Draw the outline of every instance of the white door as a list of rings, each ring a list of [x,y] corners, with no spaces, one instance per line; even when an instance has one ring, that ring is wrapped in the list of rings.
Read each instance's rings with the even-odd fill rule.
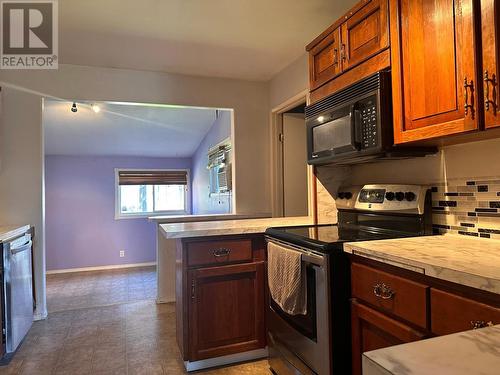
[[[307,171],[307,156],[305,119],[304,114],[290,113],[284,113],[283,118],[283,200],[284,216],[308,216]]]

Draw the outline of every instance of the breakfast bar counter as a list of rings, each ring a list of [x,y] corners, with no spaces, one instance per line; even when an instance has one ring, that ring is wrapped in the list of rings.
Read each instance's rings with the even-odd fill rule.
[[[195,222],[186,222],[164,223],[165,218],[157,221],[157,284],[158,288],[157,297],[157,303],[175,302],[175,271],[176,241],[180,239],[196,237],[200,238],[202,237],[264,233],[268,227],[279,226],[289,226],[308,225],[313,224],[313,218],[307,217],[247,218],[243,219],[239,216],[233,217],[229,215],[225,216],[219,216],[221,220],[207,220]],[[214,219],[215,215],[209,218]],[[226,220],[228,217],[232,219]]]
[[[171,239],[212,236],[245,234],[254,233],[264,233],[267,228],[275,226],[292,226],[309,225],[313,224],[313,218],[307,217],[280,217],[274,218],[252,219],[213,221],[189,223],[161,224],[159,225],[166,238]]]

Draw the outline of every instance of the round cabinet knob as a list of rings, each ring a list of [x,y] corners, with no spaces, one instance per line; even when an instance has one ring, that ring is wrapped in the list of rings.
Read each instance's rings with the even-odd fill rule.
[[[403,192],[397,192],[396,194],[395,192],[395,197],[397,201],[402,201],[404,199],[405,195]]]
[[[338,198],[340,199],[344,199],[345,197],[345,193],[343,192],[339,192],[338,194]]]
[[[387,192],[385,196],[385,198],[389,201],[393,201],[395,197],[395,193],[393,192]]]
[[[416,197],[415,193],[411,192],[406,192],[405,195],[405,199],[408,201],[414,201]]]
[[[351,199],[353,195],[351,192],[345,192],[344,195],[346,199]]]

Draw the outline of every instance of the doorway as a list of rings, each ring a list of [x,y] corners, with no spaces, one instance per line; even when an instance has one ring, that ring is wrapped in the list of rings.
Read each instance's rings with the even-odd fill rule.
[[[302,93],[290,100],[279,108],[272,111],[272,167],[273,199],[273,216],[295,217],[300,216],[310,216],[312,212],[310,192],[311,192],[312,170],[307,164],[307,147],[305,117],[306,94]]]
[[[307,168],[307,157],[305,115],[304,111],[305,107],[305,102],[296,107],[282,114],[282,130],[280,140],[282,144],[282,149],[281,156],[282,160],[283,198],[283,216],[307,216],[308,212]]]

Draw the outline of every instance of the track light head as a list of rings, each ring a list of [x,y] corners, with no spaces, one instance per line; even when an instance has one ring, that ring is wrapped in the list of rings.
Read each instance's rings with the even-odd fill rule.
[[[75,102],[74,101],[71,107],[71,111],[74,113],[76,113],[78,110],[77,106]]]

